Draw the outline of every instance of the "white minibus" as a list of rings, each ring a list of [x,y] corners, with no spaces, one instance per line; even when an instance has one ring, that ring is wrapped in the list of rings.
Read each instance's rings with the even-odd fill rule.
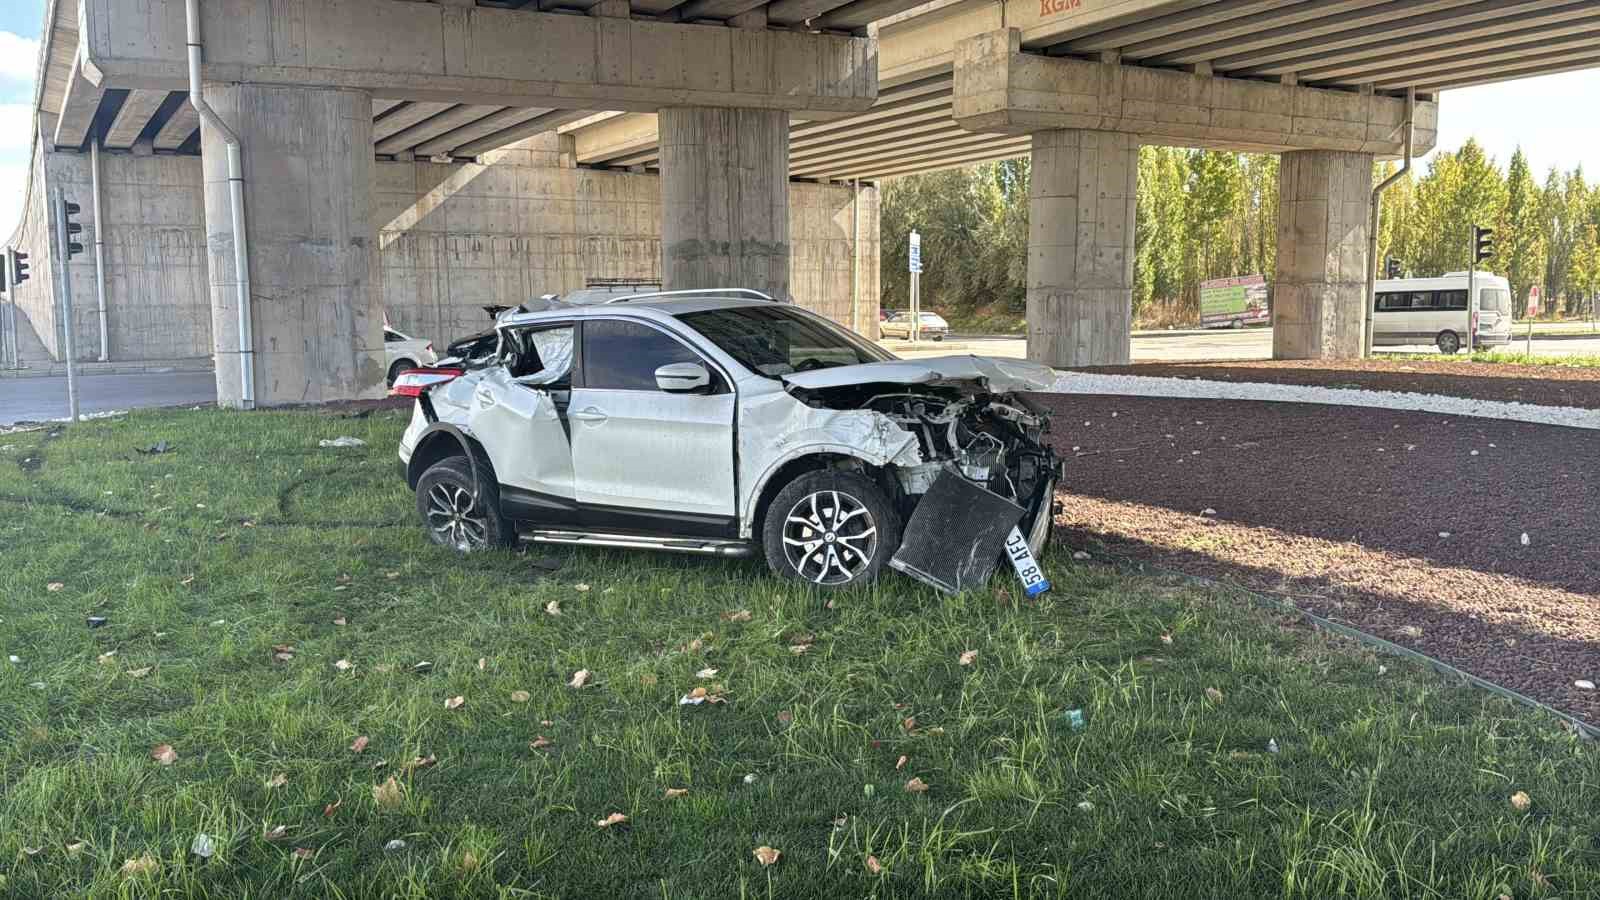
[[[1443,354],[1453,354],[1466,345],[1468,335],[1472,333],[1468,300],[1468,273],[1454,272],[1438,278],[1414,278],[1377,281],[1375,289],[1373,346],[1435,345]],[[1477,347],[1502,346],[1511,341],[1512,312],[1510,287],[1504,277],[1478,271],[1473,278],[1477,299]]]

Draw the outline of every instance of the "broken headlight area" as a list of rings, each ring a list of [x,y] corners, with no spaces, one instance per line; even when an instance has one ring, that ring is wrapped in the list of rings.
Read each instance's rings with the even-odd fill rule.
[[[1060,464],[1045,440],[1049,417],[1018,394],[968,394],[951,389],[929,388],[872,395],[862,405],[917,436],[921,463],[890,466],[906,522],[900,546],[889,563],[892,568],[949,593],[984,583],[1004,558],[1011,560],[1030,595],[1049,589],[1035,559],[1048,539],[1054,490]]]

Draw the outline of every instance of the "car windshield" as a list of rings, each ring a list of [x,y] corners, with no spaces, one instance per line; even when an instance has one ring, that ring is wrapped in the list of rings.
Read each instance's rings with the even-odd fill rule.
[[[774,305],[730,308],[682,314],[680,318],[749,370],[770,378],[811,370],[892,360],[892,355],[835,324],[788,308]]]

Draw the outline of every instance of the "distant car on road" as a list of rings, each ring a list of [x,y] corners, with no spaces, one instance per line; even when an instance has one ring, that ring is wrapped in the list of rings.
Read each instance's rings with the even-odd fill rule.
[[[910,338],[912,319],[910,311],[891,311],[880,324],[880,332],[882,337]],[[920,315],[919,337],[941,342],[949,332],[949,323],[936,313],[924,311]]]
[[[434,365],[437,361],[432,343],[423,339],[414,338],[386,327],[384,333],[385,352],[387,367],[387,385],[392,386],[400,373],[409,369]]]

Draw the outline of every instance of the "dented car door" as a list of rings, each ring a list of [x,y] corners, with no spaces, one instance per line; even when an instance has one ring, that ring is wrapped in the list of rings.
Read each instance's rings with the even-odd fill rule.
[[[468,431],[483,444],[495,466],[504,504],[513,507],[531,505],[547,512],[540,518],[561,519],[560,508],[572,509],[576,501],[571,449],[564,419],[570,397],[573,329],[570,324],[551,328],[529,329],[509,334],[501,364],[490,367],[471,384],[471,396],[466,398]]]

